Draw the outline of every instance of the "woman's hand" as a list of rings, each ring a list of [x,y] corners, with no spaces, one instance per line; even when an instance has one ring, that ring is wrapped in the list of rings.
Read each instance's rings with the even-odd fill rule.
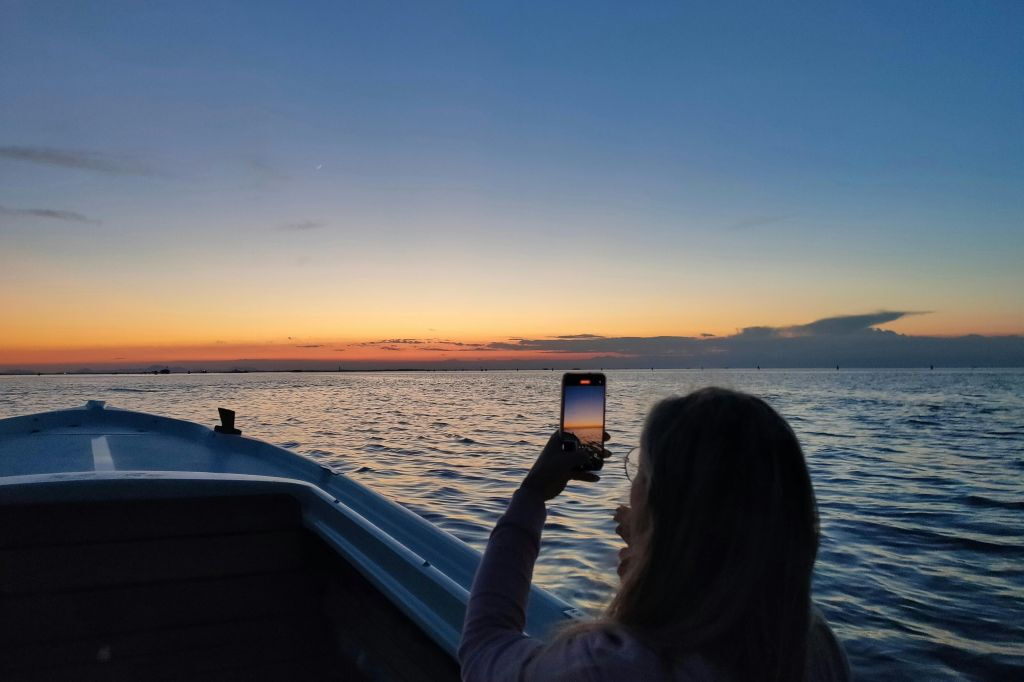
[[[617,572],[620,578],[624,576],[631,558],[632,549],[630,545],[631,543],[632,531],[630,521],[631,507],[624,505],[620,505],[616,510],[613,518],[617,523],[615,531],[623,540],[627,545],[618,552],[619,560],[617,568]]]
[[[533,466],[521,484],[521,488],[533,490],[546,501],[553,499],[563,491],[570,479],[590,482],[600,481],[600,477],[592,472],[582,470],[590,461],[593,453],[584,448],[567,451],[562,450],[562,434],[557,430],[550,438]],[[602,451],[603,458],[608,456],[607,451]],[[606,441],[609,435],[604,434]]]
[[[613,518],[617,523],[615,531],[625,542],[629,546],[631,542],[631,532],[630,519],[631,507],[627,505],[620,505],[616,510]]]

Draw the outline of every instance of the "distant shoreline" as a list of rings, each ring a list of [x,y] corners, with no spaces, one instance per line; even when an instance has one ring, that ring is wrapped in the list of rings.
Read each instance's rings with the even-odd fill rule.
[[[588,370],[598,370],[608,372],[670,371],[674,372],[729,371],[833,371],[920,371],[949,370],[1007,370],[1024,369],[1024,366],[984,366],[953,365],[939,367],[921,366],[891,367],[852,366],[848,367],[812,366],[798,367],[737,367],[733,366],[604,368],[588,367],[556,368],[516,367],[460,368],[416,368],[302,369],[204,370],[113,370],[43,371],[21,370],[0,370],[0,376],[148,376],[274,374],[348,374],[371,373],[465,373],[498,372],[558,372]]]

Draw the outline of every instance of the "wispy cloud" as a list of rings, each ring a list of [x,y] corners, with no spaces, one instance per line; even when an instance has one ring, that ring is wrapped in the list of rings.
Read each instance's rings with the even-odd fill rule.
[[[693,337],[671,336],[657,337],[607,337],[520,339],[508,342],[492,342],[486,345],[493,350],[543,352],[555,354],[605,354],[626,356],[639,355],[687,355],[691,344],[701,342]]]
[[[262,157],[254,156],[244,159],[244,165],[253,178],[255,187],[263,187],[275,184],[279,184],[289,180],[290,176],[282,171],[278,167]]]
[[[391,338],[350,344],[354,347],[362,347],[375,348],[383,350],[400,350],[411,347],[417,350],[437,352],[492,352],[500,349],[491,343],[484,343],[464,342],[435,338],[420,339],[416,338]],[[588,338],[592,335],[582,335]]]
[[[323,347],[323,344],[296,344],[295,347],[300,348],[319,348]]]
[[[728,230],[742,230],[782,223],[790,220],[794,216],[788,215],[765,215],[755,216],[739,220],[726,226]]]
[[[92,171],[115,175],[154,175],[153,169],[134,158],[110,155],[94,151],[63,149],[44,147],[8,145],[0,147],[0,158],[44,165]]]
[[[386,344],[389,345],[415,345],[433,342],[438,342],[434,340],[410,338],[393,338],[389,339],[361,342],[352,345],[361,346],[378,346]]]
[[[308,231],[322,228],[326,226],[326,223],[309,220],[304,221],[284,224],[277,227],[277,230],[294,232],[299,231]]]
[[[414,346],[419,350],[453,352],[474,352],[478,351],[487,352],[498,350],[489,343],[478,343],[460,342],[445,340],[429,340],[423,345]]]
[[[33,208],[29,209],[15,208],[0,206],[0,216],[4,216],[18,218],[38,218],[71,222],[101,225],[101,221],[89,217],[77,212],[57,209],[47,209]]]

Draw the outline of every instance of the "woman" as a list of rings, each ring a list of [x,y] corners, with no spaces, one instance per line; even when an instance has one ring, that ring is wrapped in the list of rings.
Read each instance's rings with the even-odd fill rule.
[[[545,645],[524,635],[525,607],[545,514],[545,502],[559,495],[569,480],[596,481],[598,476],[578,469],[587,454],[562,451],[558,434],[553,435],[495,526],[472,588],[459,654],[464,680],[496,682],[508,680],[846,680],[850,669],[840,645],[810,601],[811,576],[818,544],[818,524],[813,490],[801,450],[789,425],[761,399],[725,389],[709,388],[658,403],[649,413],[643,432],[630,494],[630,505],[615,514],[627,546],[620,555],[621,585],[602,619],[571,627]]]

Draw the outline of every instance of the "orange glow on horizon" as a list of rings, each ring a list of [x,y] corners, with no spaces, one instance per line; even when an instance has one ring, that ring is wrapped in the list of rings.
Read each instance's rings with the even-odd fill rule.
[[[464,338],[402,337],[381,335],[370,338],[355,339],[287,338],[263,343],[243,342],[186,343],[170,341],[163,343],[76,343],[75,336],[58,336],[64,343],[42,343],[34,345],[21,338],[21,343],[0,345],[0,367],[63,365],[136,366],[147,364],[263,361],[337,363],[380,363],[383,367],[405,362],[410,365],[440,362],[529,362],[552,358],[564,361],[589,360],[609,353],[555,353],[548,351],[488,347],[492,342],[513,343],[516,337],[502,336]],[[971,333],[987,333],[975,327],[940,334],[933,332],[925,314],[907,317],[880,327],[914,336],[960,336]],[[658,330],[653,333],[603,334],[607,336],[625,336],[636,337],[661,335],[699,337],[696,333],[675,333]],[[1019,334],[1021,330],[1012,326],[988,330],[991,335]],[[536,334],[529,338],[553,339],[555,334]],[[714,336],[727,337],[737,332],[736,328]]]
[[[156,346],[81,348],[23,349],[0,351],[0,366],[88,364],[128,366],[134,364],[226,362],[243,362],[247,360],[300,361],[312,361],[328,363],[380,363],[387,366],[396,363],[428,363],[440,361],[533,361],[552,356],[549,352],[518,350],[465,350],[455,347],[447,348],[426,344],[430,348],[392,346],[384,344],[387,348],[354,344],[296,344],[291,346],[280,344],[218,344],[203,346]],[[595,357],[596,353],[557,353],[559,360],[584,360]]]

